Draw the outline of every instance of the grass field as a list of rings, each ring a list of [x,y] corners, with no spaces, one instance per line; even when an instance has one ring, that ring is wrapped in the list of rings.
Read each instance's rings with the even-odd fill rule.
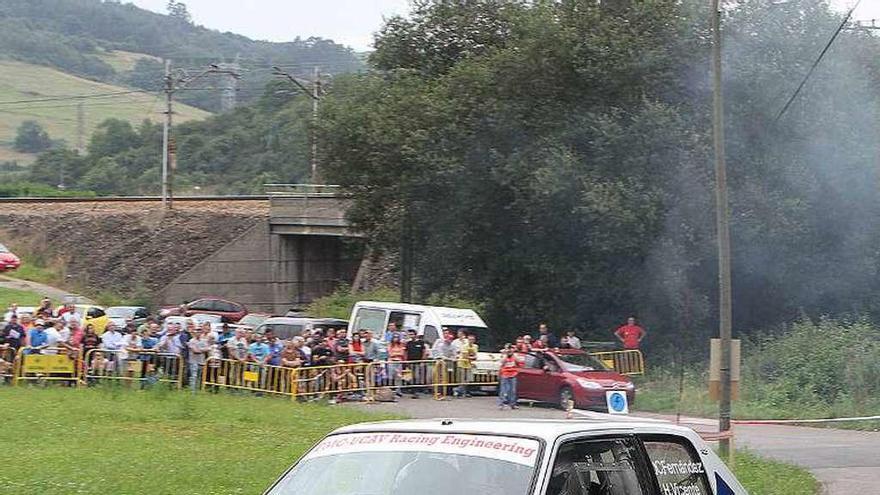
[[[64,99],[53,101],[10,103],[31,100],[65,97],[75,95],[91,95],[131,91],[127,88],[92,81],[67,74],[51,68],[9,60],[0,60],[0,161],[13,160],[28,162],[28,156],[11,150],[18,126],[25,120],[34,120],[40,123],[53,139],[65,139],[71,148],[77,145],[77,107],[80,100],[83,104],[86,141],[98,124],[108,118],[117,118],[137,123],[147,118],[156,121],[160,120],[161,100],[155,93],[131,93],[79,100]],[[175,118],[178,122],[206,117],[210,113],[178,103],[175,107]],[[107,56],[117,65],[122,67],[133,63],[131,54],[117,52]]]
[[[70,389],[27,387],[0,387],[0,403],[7,412],[3,423],[12,447],[0,450],[0,490],[4,495],[98,493],[127,494],[203,494],[258,493],[324,433],[344,424],[388,418],[349,408],[293,403],[286,400],[235,395],[192,394],[167,390],[133,391],[118,388]],[[780,463],[766,461],[747,452],[737,453],[736,474],[753,495],[811,495],[817,493],[816,480],[804,470]]]
[[[820,493],[820,483],[807,471],[798,467],[783,463],[765,459],[746,451],[738,451],[736,454],[734,471],[738,479],[752,495],[793,495],[797,494],[808,495]]]
[[[297,404],[277,399],[162,391],[132,392],[116,389],[95,389],[81,390],[2,387],[0,391],[0,401],[6,414],[3,429],[12,443],[0,451],[0,491],[5,495],[100,493],[113,494],[258,494],[304,451],[328,431],[345,424],[383,418],[347,408]]]
[[[38,306],[42,295],[34,292],[14,289],[0,288],[0,312],[5,312],[11,303],[16,303],[20,306]]]
[[[689,373],[686,375],[679,405],[678,378],[669,373],[654,372],[654,374],[640,379],[638,383],[638,409],[642,411],[672,414],[679,412],[685,415],[700,417],[716,417],[718,413],[718,404],[709,398],[708,387],[702,378]],[[873,398],[864,403],[842,402],[831,405],[821,405],[797,406],[780,401],[779,403],[751,398],[745,388],[750,385],[743,381],[743,397],[733,402],[732,413],[734,419],[800,419],[842,417],[857,417],[877,414],[880,409],[880,398]],[[869,431],[880,431],[880,421],[857,421],[829,424],[835,428]],[[809,426],[822,427],[821,423]]]

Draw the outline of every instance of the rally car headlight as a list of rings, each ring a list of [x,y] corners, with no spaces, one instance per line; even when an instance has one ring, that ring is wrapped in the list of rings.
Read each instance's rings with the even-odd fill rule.
[[[579,378],[575,381],[582,387],[586,389],[598,390],[603,389],[603,386],[597,382],[593,381],[583,378]]]

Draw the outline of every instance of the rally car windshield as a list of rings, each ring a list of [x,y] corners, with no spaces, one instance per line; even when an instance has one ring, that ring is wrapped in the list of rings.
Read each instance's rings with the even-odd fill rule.
[[[539,452],[539,442],[530,439],[483,435],[417,433],[360,433],[331,436],[320,443],[280,480],[270,491],[270,495],[324,494],[329,495],[460,495],[467,493],[494,495],[527,495],[534,474]]]

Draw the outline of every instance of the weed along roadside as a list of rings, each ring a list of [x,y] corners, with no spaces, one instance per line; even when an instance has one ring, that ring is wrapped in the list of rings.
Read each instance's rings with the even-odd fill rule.
[[[743,349],[743,367],[740,398],[733,403],[734,420],[775,419],[783,420],[868,417],[880,414],[880,379],[874,365],[880,361],[880,329],[867,321],[852,322],[822,319],[817,321],[802,320],[774,336],[758,341],[745,342]],[[706,374],[695,366],[682,370],[658,364],[649,368],[649,374],[638,379],[639,410],[670,414],[680,413],[700,417],[715,417],[718,405],[709,398]],[[811,426],[856,429],[868,431],[880,431],[880,420],[806,423]],[[857,347],[851,342],[861,342]]]

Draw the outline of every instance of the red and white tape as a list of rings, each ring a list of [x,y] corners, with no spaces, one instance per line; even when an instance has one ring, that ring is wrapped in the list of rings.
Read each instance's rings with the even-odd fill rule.
[[[865,421],[880,421],[880,416],[865,416],[861,417],[828,418],[820,419],[791,419],[749,420],[732,420],[732,423],[736,425],[778,425],[797,424],[820,423],[833,423],[842,422]]]

